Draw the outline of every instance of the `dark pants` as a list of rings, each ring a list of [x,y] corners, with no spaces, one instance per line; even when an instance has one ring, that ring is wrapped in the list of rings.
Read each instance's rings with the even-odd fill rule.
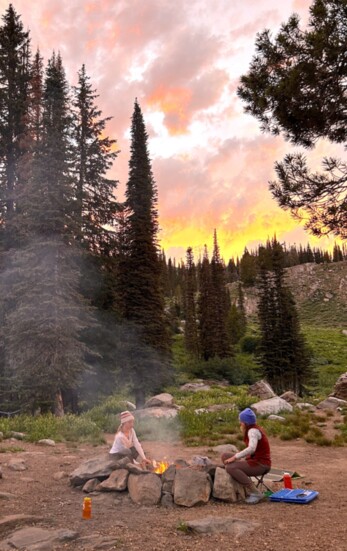
[[[125,457],[129,457],[132,460],[136,459],[138,457],[138,453],[135,448],[136,447],[133,447],[126,450],[124,450],[124,452],[119,453],[115,453],[109,454],[112,458],[117,460]]]
[[[236,481],[243,485],[248,485],[252,484],[252,480],[248,477],[254,476],[258,476],[269,472],[270,468],[269,466],[253,463],[255,464],[250,463],[246,460],[239,460],[225,465],[226,472]],[[223,463],[226,459],[230,458],[234,454],[224,453],[221,458]]]

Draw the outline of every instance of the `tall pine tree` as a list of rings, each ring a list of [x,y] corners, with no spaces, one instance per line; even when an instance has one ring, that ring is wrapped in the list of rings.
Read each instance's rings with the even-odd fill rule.
[[[196,311],[196,294],[197,290],[196,271],[192,249],[188,247],[186,257],[186,267],[185,290],[185,325],[184,329],[185,347],[188,352],[194,357],[198,357],[199,350],[198,343],[197,318]]]
[[[158,244],[157,188],[153,177],[148,148],[148,137],[140,106],[136,99],[131,124],[131,154],[129,162],[129,176],[126,190],[125,255],[120,278],[126,278],[127,284],[122,286],[123,294],[122,311],[133,329],[133,333],[147,350],[143,360],[134,362],[132,368],[132,379],[137,405],[142,405],[147,391],[158,387],[169,379],[170,371],[168,359],[170,345],[166,318],[164,308],[164,299],[161,284],[161,265]],[[149,350],[153,351],[152,357]]]

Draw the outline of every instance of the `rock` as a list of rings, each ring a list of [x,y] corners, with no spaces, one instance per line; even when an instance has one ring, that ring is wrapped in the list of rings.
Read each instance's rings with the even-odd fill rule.
[[[176,465],[170,465],[167,470],[163,473],[161,478],[162,482],[162,490],[163,492],[173,494],[173,484],[176,472]]]
[[[298,401],[298,398],[296,394],[292,391],[288,391],[284,393],[279,397],[285,400],[289,403],[294,404]]]
[[[211,494],[211,477],[205,472],[195,470],[188,468],[177,469],[173,485],[174,495],[174,500],[175,504],[187,507],[191,507],[200,504],[207,503]]]
[[[13,498],[16,498],[17,496],[13,494],[6,492],[0,492],[0,501],[1,499],[5,500],[9,500]]]
[[[161,499],[161,506],[165,507],[166,508],[172,508],[174,505],[173,497],[171,493],[167,492],[163,492]]]
[[[154,418],[158,419],[162,418],[166,418],[168,419],[176,417],[178,413],[178,409],[171,407],[147,407],[146,409],[138,410],[135,416],[139,419],[148,418]]]
[[[38,527],[25,527],[25,528],[18,530],[1,542],[1,549],[3,551],[16,549],[24,551],[44,551],[53,550],[57,544],[63,544],[66,542],[74,540],[78,537],[78,533],[70,530],[63,529],[51,530]]]
[[[43,445],[54,447],[56,445],[54,440],[50,439],[42,439],[38,441],[38,444]]]
[[[264,400],[275,397],[276,395],[275,393],[269,384],[264,380],[260,380],[249,387],[248,392],[250,395],[255,396],[263,400]]]
[[[124,491],[127,487],[127,483],[129,475],[129,471],[125,469],[118,469],[120,470],[113,471],[109,477],[109,478],[99,484],[98,489],[105,491]]]
[[[345,336],[347,336],[347,330],[342,330],[342,334]]]
[[[19,458],[17,459],[11,459],[8,464],[8,468],[11,470],[19,472],[27,470],[28,467],[27,466],[24,460]]]
[[[10,432],[10,436],[16,440],[24,440],[25,436],[25,433],[18,432],[12,431]]]
[[[145,475],[136,475],[130,474],[128,480],[128,489],[130,497],[134,503],[142,505],[156,505],[160,502],[162,489],[162,484],[159,476],[153,473],[149,473]]]
[[[9,532],[22,525],[32,523],[43,521],[43,517],[33,516],[35,515],[18,514],[6,516],[0,519],[0,536],[7,532]],[[1,551],[3,549],[0,547]]]
[[[298,403],[294,406],[297,408],[301,410],[307,410],[313,412],[317,409],[316,408],[313,404],[307,403]]]
[[[240,501],[245,499],[247,495],[245,487],[240,484],[234,480],[232,478],[227,472],[224,468],[216,467],[215,475],[212,493],[214,497],[223,501],[231,502],[235,502]]]
[[[280,421],[282,422],[286,420],[284,417],[272,414],[268,416],[268,420],[276,421]]]
[[[193,456],[190,462],[190,465],[194,467],[195,466],[204,468],[209,467],[212,465],[212,461],[208,458],[209,457],[196,455],[194,456]]]
[[[141,466],[131,463],[130,462],[127,466],[127,470],[132,474],[139,475],[144,474],[149,472],[141,468]]]
[[[231,517],[225,517],[221,518],[215,517],[207,517],[196,520],[190,520],[185,522],[186,527],[195,533],[207,534],[230,533],[237,537],[247,534],[247,535],[253,532],[259,525],[258,523]]]
[[[337,381],[334,388],[334,392],[333,392],[332,396],[343,400],[347,400],[347,372],[346,372],[340,376]]]
[[[174,399],[172,395],[168,393],[162,393],[152,397],[145,402],[144,408],[159,407],[173,407],[174,403]]]
[[[100,482],[97,478],[95,478],[87,481],[84,485],[82,489],[83,492],[88,493],[94,492],[98,486],[99,486]]]
[[[92,534],[78,538],[78,543],[82,546],[79,548],[85,551],[93,551],[102,550],[106,551],[113,550],[119,548],[119,538],[112,536],[114,537],[105,536],[97,534]],[[125,528],[125,525],[119,521],[113,521],[113,527],[120,529]]]
[[[212,448],[213,451],[217,453],[221,456],[223,453],[227,453],[234,454],[238,452],[239,451],[237,447],[231,444],[221,444],[223,445],[219,445]]]
[[[53,479],[57,481],[59,481],[63,479],[68,477],[68,473],[67,473],[64,471],[60,471],[53,474]]]
[[[293,410],[293,406],[286,401],[279,397],[274,397],[269,399],[260,401],[251,405],[251,407],[255,410],[257,414],[261,415],[276,414],[280,413],[282,411],[287,411],[291,412]]]
[[[209,391],[211,387],[210,386],[203,383],[186,383],[180,387],[180,390],[187,391],[195,392],[204,391]]]
[[[73,486],[79,486],[85,484],[87,480],[95,478],[104,479],[110,475],[112,471],[118,468],[122,468],[124,465],[123,459],[118,461],[113,458],[108,454],[103,454],[105,455],[92,458],[85,461],[70,474],[70,484]],[[126,458],[128,462],[130,460]]]
[[[4,435],[3,432],[0,431],[0,442],[4,439]]]
[[[332,396],[329,396],[328,398],[318,404],[317,404],[316,408],[319,409],[335,410],[340,407],[346,407],[347,405],[347,401],[342,399],[337,398]]]

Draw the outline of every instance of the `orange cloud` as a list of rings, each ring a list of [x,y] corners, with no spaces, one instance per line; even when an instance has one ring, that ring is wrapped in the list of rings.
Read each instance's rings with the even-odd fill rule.
[[[192,97],[192,91],[186,88],[171,88],[165,89],[163,85],[154,91],[148,98],[147,101],[148,105],[159,108],[165,115],[166,126],[168,127],[170,134],[180,134],[185,132],[190,118],[188,115],[188,108],[190,105]]]

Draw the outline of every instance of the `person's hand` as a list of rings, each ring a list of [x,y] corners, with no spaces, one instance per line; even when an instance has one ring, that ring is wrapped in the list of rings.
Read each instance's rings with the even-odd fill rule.
[[[224,464],[229,464],[235,461],[236,461],[236,457],[235,456],[231,456],[233,457],[227,458],[224,462]]]
[[[141,463],[141,467],[144,468],[147,466],[145,465],[151,465],[152,467],[152,461],[146,458],[142,460]]]

